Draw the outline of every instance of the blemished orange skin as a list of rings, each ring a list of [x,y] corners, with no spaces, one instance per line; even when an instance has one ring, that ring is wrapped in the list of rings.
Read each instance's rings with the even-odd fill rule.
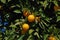
[[[28,16],[28,20],[29,22],[33,22],[35,20],[35,16],[31,14],[31,15]]]
[[[51,36],[47,39],[50,40],[56,40],[56,38]]]
[[[25,17],[26,17],[30,15],[31,13],[29,11],[25,10],[24,9],[23,14]]]
[[[54,6],[54,9],[56,12],[59,8],[60,10],[60,6]]]

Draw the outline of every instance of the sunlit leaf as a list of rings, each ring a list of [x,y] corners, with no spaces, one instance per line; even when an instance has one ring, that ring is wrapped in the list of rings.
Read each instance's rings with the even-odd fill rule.
[[[14,10],[15,13],[21,13],[21,11],[19,10]]]
[[[35,30],[31,29],[29,30],[29,34],[30,34]]]
[[[9,3],[11,0],[8,0]]]
[[[23,40],[24,35],[23,35],[17,40]]]
[[[57,21],[59,21],[60,20],[60,16],[57,16]]]
[[[60,40],[60,35],[58,35],[59,40]]]
[[[1,0],[2,3],[6,3],[6,0]]]
[[[45,34],[44,36],[44,40],[47,40],[48,36],[48,34]]]

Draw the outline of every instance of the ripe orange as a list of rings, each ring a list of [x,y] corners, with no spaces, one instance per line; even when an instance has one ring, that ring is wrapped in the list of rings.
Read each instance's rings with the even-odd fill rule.
[[[28,16],[28,20],[29,22],[33,22],[35,20],[35,16],[31,14],[31,15]]]
[[[25,23],[25,24],[22,25],[22,30],[26,32],[29,28],[29,25]]]
[[[56,40],[56,38],[52,36],[51,36],[47,39],[50,40]]]
[[[30,15],[31,14],[28,10],[24,10],[23,13],[23,14],[25,17]]]

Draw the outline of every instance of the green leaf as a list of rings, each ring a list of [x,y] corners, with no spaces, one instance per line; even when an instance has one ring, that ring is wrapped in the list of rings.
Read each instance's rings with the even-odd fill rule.
[[[14,10],[13,12],[17,13],[21,13],[21,11],[19,10]]]
[[[2,37],[1,33],[0,36],[1,37]]]
[[[20,7],[20,5],[16,4],[17,7]]]
[[[57,16],[59,16],[60,14],[60,10],[59,10],[56,12]]]
[[[5,40],[8,40],[8,37],[5,37]]]
[[[10,38],[9,36],[8,40],[13,40],[15,36],[13,33],[11,36],[10,34]]]
[[[23,40],[24,35],[23,35],[17,40]]]
[[[60,40],[60,35],[58,35],[58,39]]]
[[[40,3],[46,8],[48,4],[48,3],[49,2],[45,1]]]
[[[29,34],[30,34],[35,30],[31,29],[29,30]]]
[[[47,40],[48,36],[48,34],[45,34],[44,36],[44,40]]]
[[[19,19],[16,19],[15,22],[19,22]]]
[[[33,40],[33,36],[31,35],[30,35],[27,40]]]
[[[9,6],[12,8],[17,7],[15,5],[11,5],[13,6]]]
[[[2,38],[0,38],[0,40],[2,40]]]
[[[11,0],[8,0],[9,3]]]
[[[56,1],[54,1],[54,3],[57,7],[58,6],[58,2]]]
[[[2,3],[6,3],[6,0],[1,0]]]
[[[15,28],[16,28],[16,25],[12,25],[14,24],[10,25],[10,27]]]
[[[57,21],[59,21],[60,20],[60,16],[57,16]]]

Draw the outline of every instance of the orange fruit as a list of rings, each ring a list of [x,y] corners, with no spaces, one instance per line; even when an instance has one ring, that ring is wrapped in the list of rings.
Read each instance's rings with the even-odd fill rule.
[[[25,24],[22,25],[22,30],[26,32],[29,28],[29,25],[25,23]]]
[[[51,36],[47,39],[50,40],[55,40],[57,39],[53,36]]]
[[[23,13],[23,14],[25,17],[30,15],[31,14],[28,10],[24,10]]]
[[[59,8],[60,10],[60,7],[58,6],[54,6],[54,10],[57,11],[58,11]]]
[[[31,15],[28,16],[28,20],[29,22],[33,22],[35,20],[35,16],[31,14]]]

